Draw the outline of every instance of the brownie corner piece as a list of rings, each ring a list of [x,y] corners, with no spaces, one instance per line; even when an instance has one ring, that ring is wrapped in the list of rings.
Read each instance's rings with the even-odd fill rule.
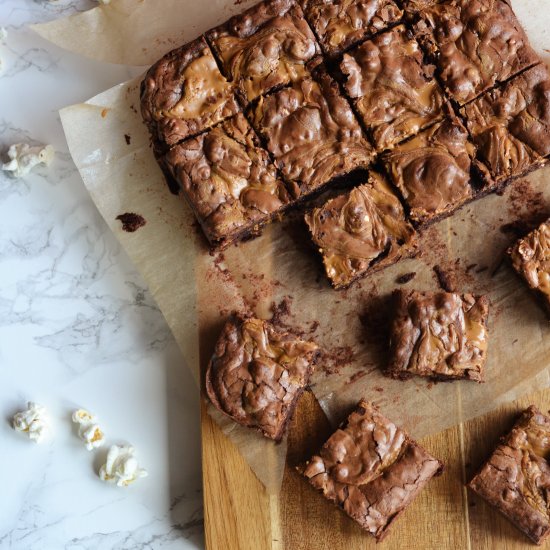
[[[216,28],[209,31],[206,36],[220,61],[227,78],[236,85],[244,102],[247,103],[272,90],[304,77],[307,73],[306,63],[321,52],[316,39],[305,19],[302,10],[295,0],[264,0]]]
[[[217,342],[206,373],[206,393],[214,406],[237,423],[257,430],[270,440],[281,441],[299,398],[309,382],[318,353],[318,346],[312,342],[301,339],[290,332],[278,329],[270,321],[234,315],[227,321]]]
[[[204,131],[220,121],[237,113],[239,109],[232,86],[221,74],[211,51],[204,38],[201,37],[168,53],[149,69],[141,84],[141,110],[142,116],[152,135],[156,147],[170,146],[186,138]]]
[[[434,76],[434,67],[425,61],[423,53],[414,37],[402,24],[370,39],[345,54],[339,66],[345,78],[344,88],[354,103],[378,151],[390,149],[396,144],[415,134],[420,130],[443,118],[443,108],[446,102],[442,92]]]
[[[536,544],[542,544],[550,533],[550,465],[547,460],[550,449],[550,419],[533,406],[529,406],[520,416],[510,433],[506,436],[467,486],[501,513]]]
[[[422,131],[408,141],[400,144],[382,156],[383,162],[394,185],[398,188],[410,210],[411,220],[418,225],[433,222],[451,214],[459,207],[473,199],[475,192],[472,182],[472,165],[475,159],[475,147],[469,138],[468,132],[456,117],[449,117]]]
[[[415,250],[416,234],[412,226],[407,222],[401,203],[383,176],[371,171],[367,182],[330,200],[306,214],[305,219],[312,239],[321,254],[326,273],[334,288],[345,288],[359,278],[369,273],[392,264]]]
[[[278,178],[275,166],[271,163],[268,153],[260,146],[258,138],[244,116],[240,113],[206,132],[176,145],[159,160],[163,169],[182,192],[194,213],[211,245],[215,247],[223,247],[242,238],[257,235],[263,226],[282,213],[291,201],[284,183]]]
[[[420,12],[420,20],[415,26],[415,33],[419,40],[434,56],[439,76],[449,95],[460,105],[464,105],[495,85],[505,81],[529,67],[540,62],[540,58],[532,48],[524,31],[516,17],[508,0],[452,0],[433,3]]]
[[[343,425],[334,432],[316,455],[298,469],[314,488],[321,492],[326,499],[340,507],[345,513],[379,541],[386,536],[391,525],[422,490],[429,480],[443,472],[443,464],[412,439],[401,429],[385,417],[370,403],[362,400]]]
[[[386,372],[389,377],[405,380],[415,375],[437,380],[447,380],[466,379],[483,383],[488,343],[488,332],[487,325],[489,309],[488,297],[444,292],[421,292],[414,290],[399,289],[394,291],[394,314],[390,332],[390,358]]]
[[[518,240],[513,246],[508,249],[507,253],[514,269],[523,280],[527,283],[528,287],[538,295],[548,315],[550,316],[550,219],[549,219],[526,236]]]
[[[248,112],[253,127],[261,135],[295,198],[304,198],[338,177],[344,176],[355,170],[368,168],[374,157],[374,150],[364,135],[347,100],[341,95],[337,84],[322,65],[317,65],[312,75],[274,93],[260,98],[256,105],[252,106]]]
[[[323,0],[301,0],[302,8],[306,17],[316,34],[325,53],[331,57],[335,57],[351,46],[367,37],[383,30],[400,20],[403,13],[394,0],[334,0],[330,2]]]
[[[500,187],[509,181],[545,164],[550,153],[550,76],[545,64],[539,64],[529,69],[497,88],[488,92],[461,109],[473,140],[477,147],[479,158],[487,167],[496,186]]]

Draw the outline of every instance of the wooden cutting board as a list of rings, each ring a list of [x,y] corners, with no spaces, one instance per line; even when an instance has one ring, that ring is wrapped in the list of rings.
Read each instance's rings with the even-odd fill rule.
[[[511,428],[517,412],[534,403],[543,411],[550,410],[550,388],[503,406],[492,413],[421,440],[426,448],[445,463],[446,471],[441,477],[434,479],[394,525],[384,542],[377,545],[372,537],[359,529],[354,522],[314,491],[293,469],[320,446],[331,432],[328,423],[312,394],[304,394],[290,427],[289,449],[281,493],[275,496],[268,495],[233,445],[221,432],[206,413],[204,406],[202,412],[202,440],[206,546],[208,550],[354,550],[358,549],[441,550],[471,549],[476,550],[515,550],[535,547],[506,520],[479,498],[466,491],[464,484],[488,456],[502,435]],[[390,417],[392,411],[382,411]]]

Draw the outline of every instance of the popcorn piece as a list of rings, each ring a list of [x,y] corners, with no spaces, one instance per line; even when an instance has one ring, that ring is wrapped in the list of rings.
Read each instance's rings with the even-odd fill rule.
[[[114,445],[110,447],[105,464],[100,468],[99,475],[101,480],[113,483],[120,487],[129,485],[137,480],[138,478],[147,477],[148,473],[145,469],[139,468],[138,462],[134,455],[135,449],[131,446],[122,446]]]
[[[45,407],[33,402],[28,402],[27,406],[27,410],[21,411],[16,413],[13,418],[13,428],[17,431],[27,434],[29,438],[37,443],[42,442],[47,436],[49,432],[48,416]]]
[[[2,170],[10,172],[13,177],[20,178],[26,175],[38,164],[50,165],[54,157],[54,150],[51,145],[32,147],[27,144],[22,143],[11,145],[7,154],[10,160],[2,165]]]
[[[97,423],[97,417],[84,409],[79,409],[74,412],[72,416],[73,423],[79,424],[78,435],[86,444],[86,448],[89,450],[102,446],[105,440],[104,434]]]

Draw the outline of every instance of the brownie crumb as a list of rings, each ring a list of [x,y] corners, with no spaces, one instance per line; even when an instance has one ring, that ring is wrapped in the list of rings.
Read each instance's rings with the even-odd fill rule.
[[[286,326],[285,319],[291,315],[291,310],[292,298],[289,296],[285,296],[281,302],[277,304],[273,302],[270,307],[272,314],[271,324],[278,326]]]
[[[125,213],[116,217],[116,219],[121,221],[122,225],[122,229],[127,232],[134,232],[146,224],[146,220],[140,215],[135,213]]]
[[[353,349],[349,346],[340,346],[330,349],[321,349],[317,363],[318,366],[328,375],[338,373],[343,368],[347,366],[353,362],[355,355]]]
[[[124,134],[124,137],[127,145],[130,145],[131,143],[131,136],[128,134]]]
[[[399,284],[405,284],[411,281],[416,276],[416,272],[410,272],[405,274],[404,274],[396,278],[396,283]]]
[[[451,275],[445,272],[439,265],[434,265],[433,270],[437,278],[439,285],[441,289],[447,292],[454,292],[456,286]]]

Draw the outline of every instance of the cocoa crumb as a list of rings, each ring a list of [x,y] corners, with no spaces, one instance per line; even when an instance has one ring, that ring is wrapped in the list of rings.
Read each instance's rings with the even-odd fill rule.
[[[272,302],[270,309],[272,313],[272,317],[271,322],[275,325],[283,327],[287,326],[286,320],[291,314],[292,296],[285,296],[279,304]]]
[[[122,229],[127,232],[134,232],[146,224],[146,220],[140,215],[135,213],[125,213],[116,217],[116,219],[121,221],[122,225]]]
[[[127,145],[130,145],[131,143],[131,136],[128,134],[124,134],[124,137]]]
[[[396,280],[395,280],[397,284],[405,284],[411,281],[416,276],[416,272],[410,272],[397,277]]]
[[[354,352],[350,346],[340,346],[330,349],[322,349],[316,364],[328,375],[337,373],[344,367],[352,363],[354,359]]]
[[[456,283],[453,279],[455,278],[450,274],[445,272],[439,265],[434,265],[433,270],[437,278],[437,280],[441,289],[447,292],[455,292],[456,287]]]
[[[373,388],[376,392],[382,393],[385,390],[381,387],[378,386]]]

